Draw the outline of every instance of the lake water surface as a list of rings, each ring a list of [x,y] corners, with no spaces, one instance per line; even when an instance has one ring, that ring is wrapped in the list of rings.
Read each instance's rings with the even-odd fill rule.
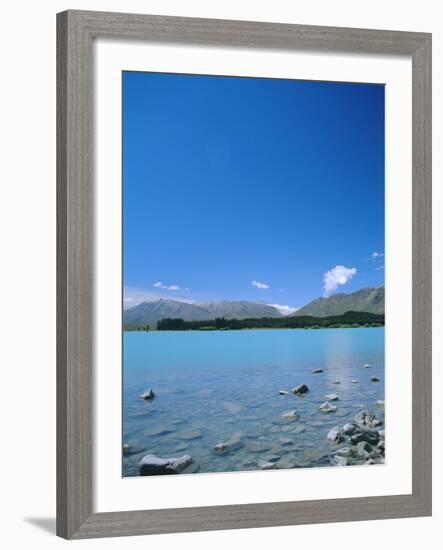
[[[330,428],[350,421],[360,409],[373,410],[384,423],[384,409],[377,407],[377,400],[384,400],[384,328],[349,328],[345,329],[291,330],[266,330],[167,332],[124,332],[124,364],[123,443],[130,445],[130,453],[123,456],[123,476],[139,475],[138,461],[147,453],[163,457],[191,455],[194,462],[184,473],[254,470],[274,461],[278,468],[328,466],[332,454],[338,447],[325,439]],[[242,445],[231,452],[221,455],[214,452],[213,446],[233,437],[241,439]],[[318,408],[330,392],[338,395],[336,412],[323,413]],[[289,390],[302,383],[306,383],[310,391],[302,397],[293,394],[279,395],[279,389]],[[143,401],[138,397],[146,388],[152,388],[157,396],[151,401]],[[293,422],[281,416],[294,408],[300,417]],[[313,374],[312,369],[323,369],[321,374]],[[371,376],[375,376],[381,381],[371,382]]]

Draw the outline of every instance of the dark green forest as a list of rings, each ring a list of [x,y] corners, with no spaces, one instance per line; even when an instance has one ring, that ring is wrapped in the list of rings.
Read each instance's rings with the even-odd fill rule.
[[[227,319],[222,317],[208,320],[192,321],[185,321],[182,319],[163,319],[157,322],[156,326],[150,327],[159,331],[172,330],[177,331],[198,330],[202,331],[217,330],[265,329],[283,329],[287,328],[302,329],[339,328],[376,327],[384,326],[384,315],[362,312],[349,311],[344,314],[326,317],[298,316],[271,318]],[[125,330],[149,330],[149,326],[125,325]]]

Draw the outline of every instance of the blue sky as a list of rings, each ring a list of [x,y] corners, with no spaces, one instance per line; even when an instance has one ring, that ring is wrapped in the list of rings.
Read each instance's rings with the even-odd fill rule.
[[[300,307],[316,297],[384,284],[384,86],[378,85],[267,79],[123,72],[124,279],[126,308],[144,299],[160,297],[190,301],[240,299]]]

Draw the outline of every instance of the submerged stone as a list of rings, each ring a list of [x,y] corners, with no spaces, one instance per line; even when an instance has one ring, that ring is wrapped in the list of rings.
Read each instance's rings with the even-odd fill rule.
[[[152,454],[147,454],[140,461],[140,475],[144,476],[149,475],[167,475],[180,473],[188,466],[192,463],[192,457],[189,455],[183,455],[182,457],[162,458]]]
[[[280,444],[284,446],[291,445],[293,445],[294,441],[292,439],[284,437],[280,437],[279,440]]]
[[[146,436],[151,436],[166,435],[166,434],[175,432],[175,427],[171,425],[161,425],[154,427],[146,432]]]
[[[176,435],[182,439],[187,440],[192,440],[197,439],[202,437],[202,432],[198,430],[194,430],[192,431],[182,432]]]
[[[333,393],[329,394],[326,394],[325,397],[327,401],[334,401],[338,400],[338,395]]]
[[[337,407],[333,405],[332,405],[328,402],[324,402],[319,408],[321,412],[325,413],[329,413],[334,412],[337,410]]]
[[[214,451],[220,454],[224,454],[235,451],[243,447],[243,443],[241,438],[232,436],[229,440],[224,442],[220,442],[213,447]]]
[[[291,420],[295,420],[299,418],[299,416],[296,410],[291,410],[287,412],[283,414],[282,413],[282,418]]]
[[[230,402],[224,402],[223,404],[223,408],[228,412],[232,414],[233,414],[237,413],[241,411],[243,407],[240,405],[236,403]]]

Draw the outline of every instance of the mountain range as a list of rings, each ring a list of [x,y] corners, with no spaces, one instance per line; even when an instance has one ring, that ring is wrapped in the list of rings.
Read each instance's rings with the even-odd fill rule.
[[[159,299],[154,301],[144,302],[124,311],[123,318],[124,324],[132,324],[136,325],[155,323],[162,319],[176,319],[180,318],[186,321],[194,321],[207,320],[222,317],[226,319],[267,318],[285,317],[276,307],[264,303],[238,300],[230,300],[214,302],[189,303],[168,299]],[[316,317],[323,317],[342,314],[348,311],[364,312],[384,314],[384,286],[379,287],[365,288],[355,292],[347,294],[343,293],[334,295],[330,297],[316,299],[290,315],[310,315]]]
[[[385,294],[385,286],[365,288],[349,294],[343,293],[324,298],[319,298],[314,300],[298,310],[294,315],[308,315],[316,317],[323,317],[335,315],[342,315],[348,311],[365,312],[379,314],[384,314]]]
[[[126,310],[123,317],[125,324],[146,324],[153,323],[166,318],[180,318],[186,321],[191,321],[206,320],[221,317],[228,319],[237,319],[271,317],[280,317],[283,315],[274,307],[266,304],[247,301],[231,301],[209,302],[195,304],[176,301],[168,299],[161,299],[153,301],[144,302]]]

